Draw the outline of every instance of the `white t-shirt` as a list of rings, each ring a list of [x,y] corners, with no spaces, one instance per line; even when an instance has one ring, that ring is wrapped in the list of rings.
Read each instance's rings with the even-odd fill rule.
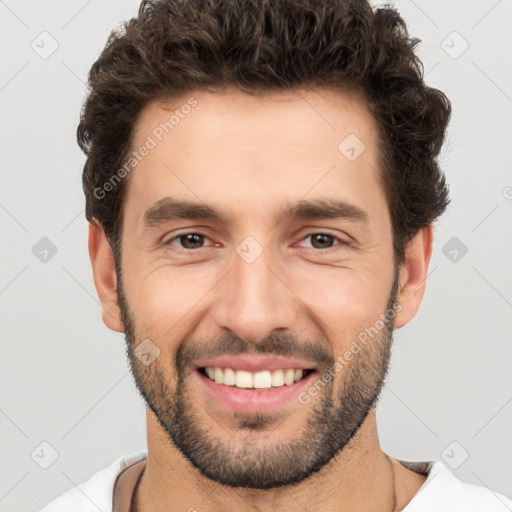
[[[417,462],[398,460],[403,466],[428,476],[425,482],[402,512],[512,512],[512,500],[485,487],[461,482],[442,461]],[[39,512],[128,512],[132,494],[137,478],[144,466],[147,451],[140,451],[119,458],[111,465],[93,475],[88,481],[68,491],[47,505]],[[114,489],[118,475],[132,466],[128,483],[122,491],[116,488],[116,503],[114,503]],[[133,467],[137,464],[139,468]]]

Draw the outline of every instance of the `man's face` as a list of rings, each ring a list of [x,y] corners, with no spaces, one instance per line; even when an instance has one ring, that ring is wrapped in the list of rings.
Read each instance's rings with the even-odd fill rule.
[[[133,171],[125,197],[119,301],[128,345],[128,352],[137,387],[172,442],[202,474],[225,485],[265,489],[298,482],[322,468],[350,442],[376,402],[387,371],[393,323],[379,321],[393,305],[395,274],[390,216],[378,170],[376,130],[373,119],[356,97],[325,89],[316,92],[286,93],[256,97],[233,90],[223,93],[195,92],[166,105],[182,114],[168,134],[160,127],[175,113],[154,102],[144,110],[138,122],[133,147],[136,151],[151,139],[155,142]],[[318,216],[308,207],[287,216],[283,213],[299,202],[325,204],[330,201],[344,204],[337,216]],[[209,379],[206,365],[253,372],[234,374],[241,388]],[[205,214],[195,219],[188,210],[168,207],[171,200],[206,206],[220,213],[218,220]],[[296,383],[281,385],[280,369],[307,369]],[[133,352],[143,340],[149,353],[159,356],[147,365]],[[257,386],[268,386],[268,378],[277,384],[269,389],[245,389],[244,379],[256,375]],[[197,102],[193,108],[182,108],[192,96]],[[221,378],[234,377],[228,369]]]

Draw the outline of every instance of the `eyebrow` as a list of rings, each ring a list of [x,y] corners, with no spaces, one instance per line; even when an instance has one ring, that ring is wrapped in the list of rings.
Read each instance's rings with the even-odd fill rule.
[[[154,204],[145,212],[143,220],[144,229],[151,229],[168,221],[180,219],[195,219],[215,221],[225,224],[229,222],[229,217],[222,212],[206,204],[185,200],[180,200],[170,197],[165,197]],[[292,205],[281,208],[276,217],[280,220],[299,219],[307,220],[320,219],[331,219],[342,218],[366,223],[370,222],[368,214],[361,208],[341,200],[323,198],[312,200],[300,200]]]

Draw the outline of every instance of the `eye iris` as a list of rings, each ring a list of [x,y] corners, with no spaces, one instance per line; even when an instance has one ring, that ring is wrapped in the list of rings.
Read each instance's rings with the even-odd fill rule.
[[[204,236],[200,234],[196,233],[186,233],[188,234],[181,235],[179,239],[183,247],[191,249],[199,248],[202,244],[204,240]],[[333,236],[323,233],[318,234],[310,235],[312,240],[312,244],[314,248],[322,249],[329,248],[334,240]],[[326,243],[329,247],[325,247]]]
[[[328,247],[324,247],[322,246],[318,247],[315,242],[316,240],[320,240],[320,245],[327,243],[330,247],[332,240],[333,242],[333,238],[331,235],[320,233],[321,234],[317,234],[311,235],[312,239],[312,243],[313,247],[321,249],[330,248]]]
[[[182,235],[179,237],[181,244],[182,242],[183,247],[190,249],[199,248],[196,246],[199,246],[200,246],[203,241],[204,236],[196,233],[187,233],[189,234]],[[198,245],[194,246],[196,244]],[[189,245],[191,244],[192,246]]]

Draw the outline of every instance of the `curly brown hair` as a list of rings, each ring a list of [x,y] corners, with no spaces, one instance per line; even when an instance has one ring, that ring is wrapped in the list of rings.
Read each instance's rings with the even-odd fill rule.
[[[127,177],[101,197],[98,192],[122,165],[131,149],[134,127],[143,108],[153,100],[177,97],[193,89],[215,91],[231,85],[249,94],[288,90],[300,86],[333,86],[342,90],[360,91],[377,123],[380,164],[393,230],[395,263],[403,262],[406,245],[420,229],[430,224],[443,213],[449,202],[448,191],[444,176],[437,162],[451,113],[451,103],[441,91],[424,85],[423,66],[414,51],[420,39],[410,37],[405,22],[390,4],[374,9],[364,0],[145,0],[141,4],[137,15],[112,32],[102,53],[91,69],[88,78],[89,92],[84,102],[77,132],[78,143],[87,157],[83,172],[83,186],[86,198],[86,219],[100,222],[117,259],[120,255],[123,211],[122,207]]]

